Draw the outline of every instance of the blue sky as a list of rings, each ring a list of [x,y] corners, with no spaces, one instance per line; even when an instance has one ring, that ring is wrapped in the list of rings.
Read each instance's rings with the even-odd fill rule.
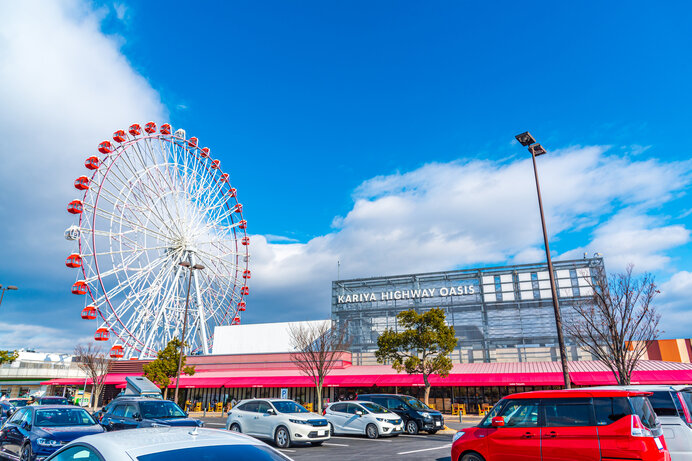
[[[604,253],[607,269],[618,270],[631,261],[641,270],[653,271],[662,285],[665,336],[690,335],[687,297],[692,295],[692,267],[689,128],[692,103],[689,20],[692,6],[684,2],[662,6],[644,2],[525,3],[507,2],[207,2],[195,5],[179,2],[70,2],[1,6],[5,33],[0,33],[0,103],[11,110],[0,116],[0,154],[6,166],[0,173],[1,212],[8,218],[0,227],[0,256],[21,263],[0,266],[0,283],[21,285],[22,291],[8,294],[0,310],[0,323],[15,333],[0,338],[0,345],[66,348],[70,341],[90,336],[93,327],[83,325],[75,314],[82,307],[66,292],[74,277],[61,264],[69,250],[61,233],[71,222],[62,205],[74,197],[69,188],[88,149],[128,122],[164,119],[200,138],[219,157],[241,195],[253,240],[253,269],[258,274],[246,318],[249,322],[328,317],[329,281],[336,276],[336,260],[342,260],[342,274],[351,277],[540,261],[540,234],[535,226],[536,205],[525,151],[513,142],[513,135],[529,129],[552,154],[540,159],[555,256],[578,257],[584,251]],[[43,165],[27,170],[15,153],[24,152]],[[28,316],[46,330],[29,327]],[[58,331],[65,341],[50,342]]]

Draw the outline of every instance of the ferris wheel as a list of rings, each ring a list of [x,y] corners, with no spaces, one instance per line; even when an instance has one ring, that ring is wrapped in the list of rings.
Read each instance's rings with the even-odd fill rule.
[[[212,159],[209,147],[200,148],[196,137],[187,138],[182,128],[173,133],[170,124],[162,124],[158,130],[154,121],[144,125],[132,124],[127,131],[119,130],[113,134],[113,141],[103,141],[98,147],[99,155],[90,156],[85,160],[86,173],[75,180],[74,187],[84,195],[68,204],[67,211],[78,218],[78,223],[65,230],[65,238],[74,242],[74,249],[65,262],[67,267],[80,269],[71,293],[85,298],[81,318],[96,322],[95,341],[112,341],[110,356],[114,358],[151,358],[172,339],[179,337],[185,329],[185,342],[191,354],[207,354],[211,352],[214,326],[240,323],[241,312],[245,311],[251,273],[248,268],[249,242],[242,204],[238,202],[236,189],[231,186],[228,173],[222,173],[219,160]]]

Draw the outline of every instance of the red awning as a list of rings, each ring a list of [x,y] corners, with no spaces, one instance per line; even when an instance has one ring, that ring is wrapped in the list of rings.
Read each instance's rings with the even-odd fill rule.
[[[211,377],[207,376],[200,376],[194,375],[190,376],[182,375],[180,379],[179,387],[184,388],[222,388],[227,381],[228,383],[228,377],[221,377],[215,376]],[[175,376],[173,377],[169,386],[169,388],[175,388],[176,382]]]
[[[377,382],[379,376],[375,375],[339,375],[337,376],[327,376],[325,379],[325,386],[344,387],[373,387]]]
[[[593,386],[612,385],[616,385],[617,381],[612,373],[608,371],[592,371],[590,372],[570,372],[570,380],[574,385],[583,386]]]

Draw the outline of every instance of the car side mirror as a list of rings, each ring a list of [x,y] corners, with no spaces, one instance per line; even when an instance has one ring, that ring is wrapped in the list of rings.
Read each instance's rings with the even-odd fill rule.
[[[276,414],[274,410],[274,409],[271,408],[266,411],[266,414],[270,415],[274,415]]]
[[[26,430],[30,430],[31,429],[31,425],[26,421],[22,421],[20,427]]]
[[[505,426],[505,422],[504,417],[498,416],[492,418],[491,423],[492,427],[503,427]]]
[[[356,413],[356,415],[361,416],[363,415],[363,412],[359,410],[357,410]]]
[[[137,421],[141,421],[142,419],[141,415],[140,413],[136,413],[133,415],[133,419],[135,419]]]

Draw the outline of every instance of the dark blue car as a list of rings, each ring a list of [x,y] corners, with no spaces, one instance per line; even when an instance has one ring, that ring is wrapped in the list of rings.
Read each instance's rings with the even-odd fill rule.
[[[141,397],[134,397],[128,398],[120,397],[109,405],[100,422],[108,430],[119,430],[146,427],[175,426],[203,426],[203,422],[197,419],[190,418],[178,405],[171,401]]]
[[[104,432],[103,428],[98,424],[86,410],[73,406],[49,405],[47,406],[27,406],[16,411],[5,423],[0,430],[0,454],[11,459],[18,459],[24,461],[40,461],[71,441],[83,436]]]

